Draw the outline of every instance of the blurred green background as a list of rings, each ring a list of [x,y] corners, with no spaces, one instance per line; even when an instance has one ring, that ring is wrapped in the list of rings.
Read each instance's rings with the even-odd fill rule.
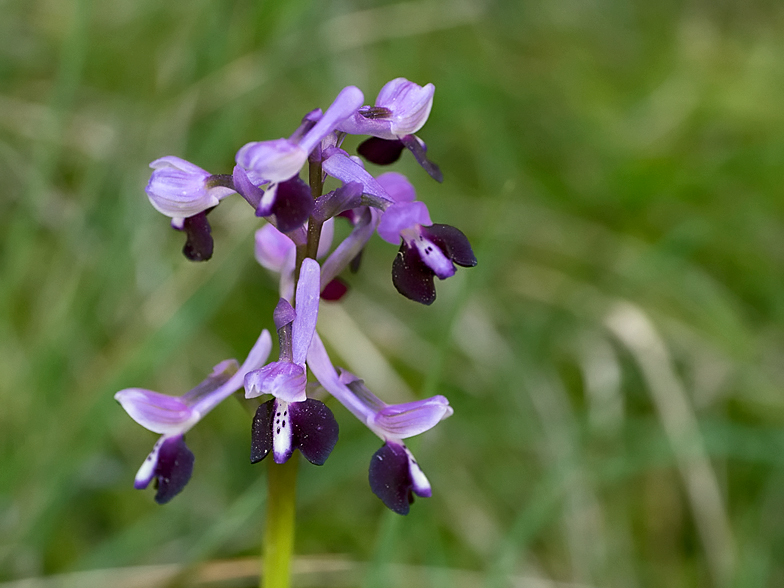
[[[784,586],[784,202],[781,185],[784,136],[784,6],[780,2],[565,0],[264,1],[0,0],[0,441],[0,587],[251,586],[264,514],[266,467],[248,464],[250,418],[238,402],[225,402],[187,436],[197,459],[194,477],[181,496],[162,508],[131,482],[156,437],[131,421],[111,396],[132,385],[180,395],[225,357],[244,357],[262,326],[270,328],[276,283],[253,259],[253,231],[259,226],[240,199],[228,199],[212,215],[217,255],[207,264],[191,264],[181,256],[182,239],[149,204],[143,190],[153,158],[177,154],[217,174],[231,171],[236,150],[246,142],[288,136],[309,109],[327,106],[344,85],[358,85],[371,103],[383,83],[398,76],[437,86],[434,109],[421,135],[446,176],[439,186],[406,156],[395,169],[408,173],[435,221],[458,225],[473,242],[480,265],[438,285],[438,301],[426,309],[397,296],[388,274],[396,248],[374,238],[344,303],[324,308],[320,327],[335,358],[390,402],[445,393],[456,414],[411,445],[435,489],[404,518],[388,513],[367,487],[367,466],[380,441],[338,405],[341,441],[323,469],[302,464],[299,487],[296,583],[300,586],[562,586],[599,587]]]

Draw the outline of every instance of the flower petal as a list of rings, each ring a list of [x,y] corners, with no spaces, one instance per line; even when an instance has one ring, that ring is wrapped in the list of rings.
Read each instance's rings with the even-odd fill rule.
[[[307,160],[308,152],[295,143],[285,139],[279,139],[268,141],[247,143],[236,153],[236,163],[246,169],[253,172],[268,182],[275,183],[287,180],[297,174]]]
[[[374,421],[375,425],[392,436],[402,439],[417,435],[430,429],[442,420],[454,413],[445,396],[438,395],[427,399],[406,403],[386,406],[378,412]]]
[[[289,179],[277,184],[277,194],[273,203],[271,212],[275,215],[277,227],[283,233],[289,232],[304,224],[313,210],[314,202],[308,185],[296,175]]]
[[[456,269],[451,260],[440,247],[425,237],[422,230],[418,230],[418,235],[408,245],[415,249],[423,263],[437,276],[441,279],[445,279],[452,276],[456,273]]]
[[[342,122],[349,117],[361,106],[364,99],[363,93],[359,89],[354,86],[348,86],[343,88],[330,106],[325,112],[315,125],[300,141],[300,145],[303,150],[309,153],[330,133]]]
[[[322,258],[328,253],[332,245],[334,238],[334,218],[329,218],[323,223],[321,237],[319,241],[319,246],[317,252],[317,258]]]
[[[397,172],[386,172],[377,177],[378,182],[392,198],[396,203],[409,202],[413,202],[416,198],[415,190],[413,186],[406,176]]]
[[[294,442],[295,447],[299,449],[307,460],[315,465],[323,465],[337,443],[339,432],[338,424],[332,412],[324,403],[314,399],[307,399],[301,402],[293,402],[288,405],[291,424],[293,428]]]
[[[438,165],[428,159],[426,154],[427,148],[424,142],[414,135],[406,135],[399,138],[407,148],[410,150],[421,167],[434,179],[439,182],[443,182],[443,175]]]
[[[252,428],[251,451],[250,459],[251,463],[256,463],[264,459],[272,450],[273,443],[272,438],[272,420],[275,410],[274,404],[275,400],[274,398],[258,406],[254,418]]]
[[[369,480],[372,491],[389,508],[399,514],[404,515],[408,514],[410,505],[414,500],[414,494],[425,497],[430,496],[431,492],[429,483],[411,454],[404,445],[392,442],[387,442],[376,452],[371,460],[369,471]]]
[[[270,212],[271,204],[262,207],[265,191],[253,184],[243,168],[236,164],[233,171],[233,184],[238,193],[257,211],[257,216],[267,216]]]
[[[295,447],[293,441],[294,432],[291,423],[291,416],[289,410],[290,405],[286,401],[276,398],[273,404],[273,409],[274,413],[271,420],[272,438],[273,458],[276,463],[281,464],[286,462],[291,456]]]
[[[428,225],[432,224],[427,206],[422,202],[401,202],[389,207],[383,214],[379,223],[377,231],[380,237],[388,242],[396,245],[400,243],[401,239],[401,232],[406,229],[415,228],[419,225]]]
[[[398,139],[384,139],[373,136],[362,142],[357,148],[357,152],[369,162],[379,165],[389,165],[398,161],[405,147],[403,143]]]
[[[287,236],[281,232],[271,224],[266,224],[255,232],[255,256],[260,265],[272,271],[279,273],[281,272],[286,262],[288,257],[295,254],[296,247],[293,241]]]
[[[352,393],[350,389],[341,381],[331,361],[317,332],[313,338],[308,352],[307,365],[323,387],[363,423],[367,423],[373,419],[375,412]]]
[[[302,263],[296,294],[296,316],[293,327],[292,355],[294,363],[303,365],[307,357],[308,349],[311,343],[317,322],[320,293],[320,268],[318,262],[307,258]]]
[[[391,129],[392,133],[398,136],[416,133],[426,122],[432,107],[435,88],[432,82],[423,87],[402,78],[397,78],[387,83],[379,92],[375,106],[388,108],[393,112],[392,119],[393,123]]]
[[[340,180],[345,184],[357,182],[363,185],[363,193],[371,195],[391,204],[394,202],[381,185],[358,163],[351,158],[345,151],[335,148],[325,151],[326,158],[322,163],[323,169],[327,174]]]
[[[379,221],[379,214],[377,210],[370,208],[364,208],[358,222],[347,238],[342,241],[324,262],[321,271],[321,286],[322,290],[341,272],[360,255],[376,228]]]
[[[220,188],[212,190],[208,189],[205,182],[211,176],[208,172],[189,162],[173,156],[168,156],[151,162],[151,166],[154,170],[145,189],[151,204],[160,212],[173,218],[183,218],[192,216],[217,205],[221,197],[233,192],[224,188]]]
[[[245,377],[246,398],[253,398],[265,394],[269,394],[288,402],[298,402],[306,399],[306,387],[307,381],[305,372],[302,366],[286,361],[281,361],[268,364],[260,369],[249,372]]]
[[[414,301],[427,305],[432,304],[436,298],[436,294],[433,271],[423,263],[417,251],[403,243],[393,263],[392,272],[393,285],[404,296]]]
[[[163,434],[175,434],[183,432],[199,419],[199,415],[192,410],[181,398],[166,395],[148,390],[136,388],[128,388],[115,393],[115,398],[131,417],[135,421],[152,432]]]
[[[476,266],[477,261],[467,237],[458,229],[449,225],[441,224],[435,224],[421,229],[423,236],[437,245],[455,263],[464,267],[471,267]]]
[[[183,219],[183,226],[182,230],[186,233],[187,238],[183,250],[184,256],[191,261],[208,261],[212,256],[214,247],[214,243],[211,234],[211,228],[205,211]]]
[[[157,485],[157,490],[155,501],[160,504],[164,504],[168,502],[182,490],[191,477],[195,459],[193,454],[186,445],[182,435],[166,438],[162,442],[157,457],[157,463],[155,469],[155,474]]]

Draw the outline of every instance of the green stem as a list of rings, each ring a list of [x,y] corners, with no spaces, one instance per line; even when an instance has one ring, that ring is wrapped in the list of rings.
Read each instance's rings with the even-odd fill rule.
[[[299,460],[299,452],[294,452],[286,463],[277,464],[269,458],[267,516],[262,548],[262,565],[260,583],[261,588],[289,588],[291,584],[291,567],[295,530],[297,465]],[[299,272],[304,258],[309,257],[316,259],[321,234],[322,224],[311,217],[308,224],[308,236],[306,244],[297,248],[297,254],[295,270],[295,286],[299,276]],[[309,183],[314,200],[320,196],[323,189],[323,175],[320,156],[309,162]]]
[[[266,524],[262,549],[262,565],[261,584],[262,588],[289,588],[291,584],[291,563],[294,542],[296,505],[296,480],[299,454],[295,452],[285,464],[277,464],[269,458],[268,477],[268,492]]]

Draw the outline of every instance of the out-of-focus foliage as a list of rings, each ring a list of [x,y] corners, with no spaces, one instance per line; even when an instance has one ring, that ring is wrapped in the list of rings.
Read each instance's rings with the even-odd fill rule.
[[[235,151],[247,141],[287,137],[308,110],[326,106],[345,84],[361,86],[370,101],[385,81],[400,76],[437,87],[431,119],[420,134],[447,178],[437,186],[408,157],[396,168],[408,173],[436,221],[458,225],[474,243],[480,265],[440,284],[435,306],[424,309],[395,294],[389,275],[395,248],[375,239],[344,303],[323,309],[321,330],[336,357],[383,397],[402,400],[441,392],[450,398],[456,414],[415,443],[417,457],[433,483],[434,497],[418,501],[406,519],[387,513],[367,487],[367,465],[379,441],[338,406],[342,440],[324,468],[302,466],[297,553],[313,557],[300,585],[327,585],[334,573],[349,570],[344,586],[471,586],[542,585],[547,580],[591,586],[767,586],[784,584],[784,197],[784,4],[770,1],[697,3],[551,0],[302,1],[0,1],[0,444],[0,581],[103,570],[69,577],[75,586],[159,586],[152,564],[190,564],[256,554],[263,516],[265,468],[248,464],[250,418],[237,403],[225,403],[187,436],[196,457],[195,476],[183,494],[163,508],[132,487],[133,474],[155,441],[111,399],[117,389],[137,385],[179,395],[226,357],[242,358],[262,327],[271,328],[275,283],[253,260],[252,235],[258,224],[241,201],[226,200],[212,215],[217,255],[207,264],[191,264],[181,256],[182,238],[149,205],[143,191],[150,160],[171,153],[216,173],[230,172]]]

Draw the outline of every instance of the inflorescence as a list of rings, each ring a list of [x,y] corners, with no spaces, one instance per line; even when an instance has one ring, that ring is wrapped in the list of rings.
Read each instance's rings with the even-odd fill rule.
[[[178,398],[135,387],[122,390],[114,396],[135,421],[161,436],[135,477],[135,488],[145,488],[155,479],[157,503],[166,503],[182,490],[192,475],[194,458],[183,437],[205,414],[242,387],[246,398],[272,396],[257,407],[252,426],[251,463],[259,462],[271,453],[275,463],[286,463],[296,448],[314,465],[324,464],[338,440],[338,425],[329,407],[308,395],[307,367],[322,387],[385,442],[372,458],[368,477],[372,491],[393,511],[406,515],[415,495],[431,496],[430,484],[403,440],[428,430],[454,412],[443,395],[404,404],[387,404],[374,395],[358,377],[333,365],[316,330],[320,300],[340,300],[348,288],[339,276],[346,268],[356,271],[364,247],[375,231],[383,240],[401,246],[392,265],[392,283],[403,296],[429,306],[436,298],[434,278],[445,279],[455,274],[455,264],[469,268],[477,263],[465,234],[450,225],[432,223],[426,204],[417,200],[413,186],[404,175],[392,171],[373,178],[359,159],[340,148],[347,134],[370,135],[356,150],[365,160],[382,165],[394,163],[407,148],[428,174],[441,183],[441,170],[427,158],[427,145],[414,134],[427,122],[435,89],[432,83],[423,87],[400,77],[383,86],[373,106],[363,106],[364,96],[356,86],[345,87],[326,111],[310,111],[290,138],[248,143],[236,153],[236,166],[231,174],[212,174],[176,156],[165,156],[150,163],[154,171],[145,190],[153,207],[171,219],[171,225],[187,236],[183,254],[192,261],[207,261],[213,254],[213,241],[207,214],[227,196],[239,193],[267,223],[256,232],[255,255],[261,265],[279,275],[280,301],[272,313],[280,348],[278,360],[267,363],[272,346],[271,334],[264,329],[241,366],[234,360],[221,361],[204,381]],[[344,217],[352,227],[349,236],[332,248],[334,218]],[[341,186],[322,195],[327,176],[337,179]],[[309,171],[308,183],[298,176],[305,165]]]

